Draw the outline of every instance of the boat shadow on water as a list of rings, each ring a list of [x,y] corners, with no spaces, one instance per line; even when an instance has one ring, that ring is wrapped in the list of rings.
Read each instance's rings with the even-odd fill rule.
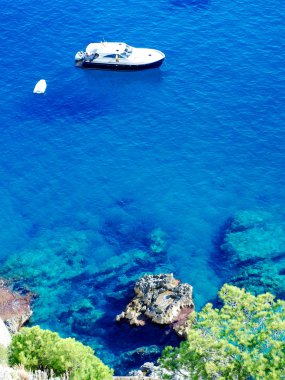
[[[194,10],[202,10],[206,9],[210,6],[211,0],[171,0],[170,3],[171,5],[175,7],[186,8],[188,7],[193,9]]]
[[[124,94],[124,99],[128,99],[128,97],[133,97],[134,91],[137,92],[138,88],[144,87],[142,90],[151,92],[156,90],[158,84],[163,82],[164,73],[157,69],[142,71],[131,72],[85,69],[75,69],[77,72],[72,81],[70,80],[65,84],[54,81],[49,83],[48,91],[44,94],[36,95],[32,93],[28,94],[24,100],[19,104],[20,113],[25,116],[25,120],[38,120],[42,122],[50,122],[56,120],[69,120],[81,122],[83,119],[86,120],[106,114],[115,107],[118,101]]]
[[[99,85],[103,83],[105,85],[111,82],[116,81],[116,85],[124,86],[127,84],[137,83],[150,84],[150,85],[160,83],[163,81],[165,74],[162,70],[158,68],[159,69],[153,69],[137,71],[130,70],[130,71],[125,70],[123,71],[110,70],[88,69],[79,69],[83,74],[85,80],[92,81],[96,80],[95,84]]]

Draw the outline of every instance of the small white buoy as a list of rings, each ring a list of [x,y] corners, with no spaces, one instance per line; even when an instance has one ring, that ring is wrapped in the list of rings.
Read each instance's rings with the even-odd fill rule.
[[[45,93],[47,85],[46,81],[43,79],[42,79],[38,81],[34,88],[33,93],[40,94],[41,94]]]

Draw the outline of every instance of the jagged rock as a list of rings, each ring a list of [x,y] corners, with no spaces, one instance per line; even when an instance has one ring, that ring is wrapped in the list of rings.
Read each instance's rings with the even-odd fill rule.
[[[24,324],[28,321],[32,314],[32,311],[30,306],[31,300],[31,295],[22,296],[16,293],[11,291],[8,287],[6,287],[4,282],[2,281],[0,285],[0,317],[4,322],[10,333],[13,334],[17,332],[21,327]]]
[[[158,231],[153,235],[154,226],[146,217],[140,218],[136,209],[132,221],[128,220],[129,210],[125,213],[127,219],[115,216],[110,218],[109,210],[103,215],[88,215],[84,212],[78,223],[73,223],[71,227],[57,227],[47,230],[39,228],[24,248],[8,255],[6,260],[1,263],[1,276],[9,279],[20,293],[22,288],[27,289],[38,295],[33,304],[34,311],[32,321],[33,325],[38,324],[52,330],[58,331],[65,336],[72,336],[99,351],[109,364],[127,350],[134,349],[138,344],[137,334],[121,334],[119,339],[124,340],[124,345],[118,344],[111,345],[107,344],[106,329],[114,329],[114,332],[125,330],[114,324],[114,316],[125,308],[124,299],[131,299],[133,285],[144,273],[159,273],[164,271],[173,272],[172,263],[168,261],[165,245],[162,240],[164,234]],[[156,336],[151,336],[142,343],[148,345],[156,343]],[[91,303],[92,307],[81,305],[86,301]],[[160,252],[154,252],[151,243],[155,244],[155,250]],[[144,229],[138,228],[137,220]]]
[[[138,370],[134,370],[130,372],[129,373],[130,376],[133,376],[139,379],[161,380],[165,378],[173,380],[189,380],[193,379],[192,375],[188,372],[183,369],[180,369],[176,371],[170,370],[168,370],[156,364],[156,365],[152,362],[145,362]],[[200,377],[199,380],[203,380]]]
[[[121,355],[119,360],[121,364],[123,364],[124,368],[129,367],[139,366],[146,362],[151,360],[155,360],[155,361],[160,357],[161,353],[161,348],[155,345],[150,345],[152,346],[145,346],[139,347],[133,350],[127,351],[125,352]]]
[[[132,376],[150,376],[152,373],[156,368],[155,364],[152,362],[144,362],[146,363],[142,364],[138,370],[134,370],[129,372],[129,375]]]
[[[163,325],[172,324],[174,328],[179,335],[183,335],[188,324],[188,316],[194,309],[194,305],[192,297],[192,287],[188,284],[181,284],[179,280],[175,279],[172,274],[162,274],[158,275],[144,275],[135,285],[134,291],[136,295],[123,312],[116,317],[116,321],[120,321],[125,318],[131,325],[143,326],[148,319],[155,323]]]

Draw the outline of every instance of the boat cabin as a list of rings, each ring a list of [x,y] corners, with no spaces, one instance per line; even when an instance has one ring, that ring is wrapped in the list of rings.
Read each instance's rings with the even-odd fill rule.
[[[118,58],[122,59],[124,58],[128,58],[131,54],[133,50],[133,48],[125,43],[112,43],[103,42],[99,43],[91,43],[87,46],[86,50],[86,54],[94,59],[99,58],[97,57],[104,58],[114,58],[114,59]]]

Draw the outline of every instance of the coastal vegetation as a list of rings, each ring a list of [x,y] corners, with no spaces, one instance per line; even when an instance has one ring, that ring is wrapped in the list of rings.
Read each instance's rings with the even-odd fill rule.
[[[255,296],[242,289],[225,284],[219,292],[219,297],[224,305],[219,309],[214,308],[212,304],[208,303],[201,312],[191,315],[193,326],[188,330],[187,339],[177,348],[167,347],[164,351],[159,363],[163,369],[163,378],[172,380],[176,376],[182,379],[277,379],[285,378],[285,302],[281,300],[275,300],[274,296],[268,293]]]
[[[37,370],[53,371],[56,376],[67,374],[70,380],[105,380],[112,379],[113,371],[103,364],[101,360],[96,357],[92,349],[71,338],[64,339],[60,338],[58,334],[47,330],[42,330],[40,327],[36,326],[31,328],[22,328],[18,334],[14,335],[9,350],[9,363],[11,366],[18,365],[23,365],[26,369],[34,371]]]
[[[195,312],[191,285],[181,283],[171,274],[165,274],[165,261],[170,243],[165,232],[159,228],[152,228],[144,232],[140,249],[135,248],[135,242],[125,251],[121,248],[99,263],[87,262],[86,257],[90,251],[89,231],[75,231],[63,229],[37,237],[32,247],[9,256],[2,266],[2,272],[9,281],[4,281],[1,296],[0,315],[13,338],[11,346],[0,353],[0,363],[6,365],[8,353],[10,366],[20,365],[28,371],[43,371],[48,377],[52,374],[70,379],[107,379],[112,377],[112,371],[102,362],[111,363],[118,375],[126,375],[130,369],[137,368],[143,363],[156,361],[166,344],[177,345],[178,340],[160,332],[154,337],[152,346],[147,339],[139,348],[126,343],[123,351],[117,348],[112,358],[104,353],[111,347],[118,347],[111,337],[140,342],[139,331],[130,330],[130,334],[125,334],[126,326],[114,323],[114,314],[118,312],[117,321],[121,319],[138,326],[144,325],[142,333],[146,334],[152,323],[170,327],[171,335],[173,331],[187,339],[177,348],[168,347],[164,350],[159,367],[139,370],[144,374],[158,374],[159,379],[242,379],[249,380],[285,378],[285,338],[285,303],[273,297],[284,299],[285,265],[284,256],[285,238],[285,224],[281,216],[261,211],[240,211],[227,221],[218,242],[220,254],[226,269],[230,269],[230,276],[225,280],[232,285],[224,285],[219,294],[218,309],[209,303],[199,312]],[[31,317],[31,301],[35,309],[33,320],[35,324],[47,319],[52,330],[63,332],[63,336],[72,336],[79,340],[84,334],[84,342],[97,349],[103,362],[94,356],[93,350],[72,339],[62,339],[55,333],[35,327],[27,330],[20,327]],[[115,223],[105,222],[104,237],[120,235],[120,222],[115,232],[107,228]],[[52,269],[43,265],[40,256],[43,252],[53,264]],[[133,288],[136,295],[122,312],[123,299],[131,298]],[[63,297],[69,301],[60,307],[56,306]],[[99,301],[98,289],[104,297],[103,302]],[[169,273],[175,268],[168,264]],[[104,328],[107,324],[109,329],[106,335]],[[17,311],[15,305],[21,306]]]

